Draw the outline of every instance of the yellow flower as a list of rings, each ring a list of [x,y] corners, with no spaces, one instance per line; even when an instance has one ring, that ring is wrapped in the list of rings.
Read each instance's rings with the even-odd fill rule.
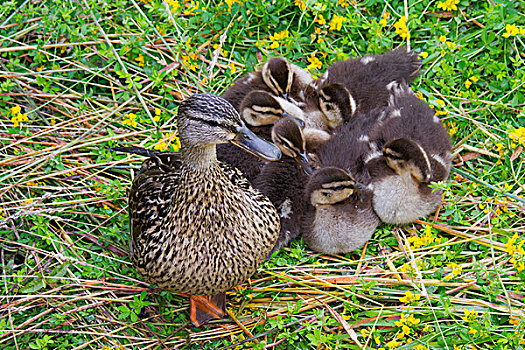
[[[439,41],[443,43],[446,41],[446,36],[445,35],[441,35],[439,38]]]
[[[320,69],[322,68],[322,62],[317,58],[316,58],[314,53],[311,53],[310,58],[309,56],[307,60],[311,63],[307,66],[307,70]]]
[[[282,31],[269,36],[269,38],[272,42],[272,44],[270,46],[271,49],[275,49],[279,47],[279,42],[277,41],[280,41],[284,39],[289,37],[289,33],[288,30],[284,30]]]
[[[169,5],[172,12],[177,12],[180,7],[180,5],[179,1],[175,0],[167,0],[168,5]]]
[[[453,262],[451,264],[447,265],[448,267],[452,268],[452,272],[454,276],[459,276],[457,275],[461,274],[462,268],[461,266]]]
[[[389,349],[393,349],[397,347],[402,344],[402,342],[398,342],[398,341],[394,339],[394,340],[391,341],[386,344]]]
[[[237,68],[233,62],[230,62],[228,65],[232,74],[236,72],[237,70]]]
[[[198,69],[198,65],[193,61],[197,59],[197,54],[191,54],[189,55],[182,55],[183,62],[183,66],[190,70],[195,71]]]
[[[516,142],[521,145],[525,145],[525,127],[519,127],[518,129],[514,129],[509,135],[512,141]]]
[[[160,109],[156,107],[155,110],[155,115],[158,116],[161,114],[161,110]]]
[[[318,14],[318,15],[314,21],[314,23],[318,23],[320,25],[324,25],[326,24],[326,20],[322,14]]]
[[[379,24],[383,27],[385,27],[387,24],[387,20],[385,18],[381,18],[383,19],[379,20]]]
[[[421,297],[421,295],[417,294],[414,295],[411,291],[406,291],[405,294],[405,296],[399,298],[399,302],[400,301],[407,304],[412,302],[415,301],[419,301]]]
[[[22,108],[18,105],[16,105],[10,108],[12,114],[16,116],[17,115],[20,113],[21,109]]]
[[[455,43],[448,41],[445,43],[449,49],[451,49],[455,47],[456,46]]]
[[[368,327],[366,328],[361,329],[360,333],[363,338],[367,338],[370,334],[370,328]]]
[[[36,69],[38,71],[36,72],[41,72],[43,70],[44,66],[41,66]]]
[[[307,10],[306,9],[306,2],[303,0],[295,0],[294,3],[297,7],[298,7],[303,11]]]
[[[438,10],[440,8],[444,10],[442,11],[453,11],[457,10],[457,6],[456,6],[459,2],[459,0],[446,0],[441,2],[441,0],[437,5]]]
[[[346,18],[344,16],[340,16],[334,15],[330,23],[329,24],[329,30],[338,30],[338,31],[342,29],[342,25],[345,20],[346,22]]]
[[[473,320],[477,318],[478,314],[476,310],[475,309],[469,310],[465,308],[464,309],[464,316],[460,317],[465,321],[468,322],[472,322]]]
[[[185,6],[187,7],[187,9],[183,11],[184,15],[188,15],[195,11],[199,9],[199,3],[196,1],[192,1],[194,0],[187,2]]]
[[[50,123],[53,127],[56,123],[56,120],[55,119],[51,119],[50,122]]]
[[[130,126],[131,127],[135,127],[138,125],[136,120],[135,119],[137,118],[136,114],[132,113],[131,113],[124,115],[124,117],[122,123],[124,125]]]
[[[426,59],[428,57],[428,53],[427,52],[423,52],[418,56],[422,58],[422,59]]]
[[[408,28],[406,24],[407,20],[408,19],[404,16],[402,16],[395,24],[394,22],[395,33],[400,35],[403,39],[404,38],[410,39],[410,35],[408,32]]]
[[[509,323],[512,325],[517,326],[515,327],[519,326],[521,318],[515,316],[513,317],[511,316],[509,320]]]
[[[474,334],[478,333],[478,330],[475,329],[471,327],[470,326],[468,334],[472,335],[476,335]]]
[[[406,326],[408,325],[403,325],[402,328],[402,332],[407,335],[409,335],[411,331],[410,327]]]
[[[468,90],[472,84],[472,83],[471,81],[467,79],[464,84],[465,84],[465,86]]]
[[[476,83],[479,79],[475,76],[471,76],[469,79],[473,82]]]
[[[504,189],[506,192],[510,192],[512,190],[513,186],[505,182],[504,185]]]
[[[225,1],[228,7],[228,9],[231,13],[231,10],[232,6],[235,1],[236,0],[227,0]]]
[[[420,319],[416,318],[412,315],[411,315],[407,318],[407,322],[413,325],[416,325],[420,323]]]
[[[345,8],[349,6],[350,5],[348,0],[338,0],[338,4],[342,7]]]
[[[507,38],[511,36],[515,36],[515,35],[519,34],[520,30],[515,24],[507,24],[506,27],[506,31],[503,35],[503,37]]]
[[[415,346],[414,345],[413,350],[428,350],[428,348],[421,344],[419,344]]]
[[[144,66],[144,58],[142,54],[138,54],[140,55],[136,58],[135,57],[135,61],[137,61],[139,66],[142,67]]]

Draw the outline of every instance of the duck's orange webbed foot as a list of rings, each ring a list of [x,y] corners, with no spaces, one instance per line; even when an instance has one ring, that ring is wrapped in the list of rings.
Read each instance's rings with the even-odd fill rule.
[[[225,293],[221,293],[216,295],[210,296],[198,296],[192,295],[190,298],[190,319],[193,325],[198,327],[212,319],[219,319],[223,318],[226,314],[225,309],[225,303],[226,297]]]

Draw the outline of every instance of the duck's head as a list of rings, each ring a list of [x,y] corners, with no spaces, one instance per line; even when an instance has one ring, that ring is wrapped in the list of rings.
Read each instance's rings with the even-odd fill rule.
[[[357,107],[355,99],[352,96],[350,92],[344,85],[337,83],[333,83],[324,86],[318,91],[319,107],[326,117],[328,121],[328,125],[333,129],[344,122],[349,120],[355,112]]]
[[[383,155],[385,158],[387,165],[397,174],[401,174],[409,172],[416,181],[420,183],[425,183],[429,182],[432,174],[431,164],[427,153],[417,141],[406,138],[398,138],[385,143],[383,150]]]
[[[312,171],[306,151],[305,139],[303,134],[302,129],[295,119],[286,117],[279,120],[272,128],[271,136],[274,143],[280,150],[284,154],[294,159],[299,164],[306,174],[311,174]]]
[[[281,98],[274,96],[268,92],[261,90],[254,90],[247,94],[241,103],[240,108],[243,120],[248,124],[252,126],[261,126],[274,124],[275,122],[283,117],[288,117],[295,118],[299,124],[304,124],[304,115],[300,108]]]
[[[280,159],[281,153],[278,148],[274,145],[261,139],[248,129],[233,106],[227,100],[212,94],[200,93],[192,96],[183,101],[179,107],[178,114],[178,126],[181,143],[190,152],[195,152],[196,149],[206,149],[217,144],[229,142],[238,146],[255,155],[268,160],[276,160]]]
[[[263,65],[262,70],[262,78],[266,85],[278,96],[287,99],[292,85],[293,79],[293,71],[291,66],[289,62],[285,58],[279,57],[275,57],[270,59]]]
[[[315,206],[324,205],[333,205],[342,202],[351,196],[356,192],[359,185],[350,174],[341,168],[333,167],[325,167],[317,170],[312,174],[306,188],[306,194],[311,204]]]

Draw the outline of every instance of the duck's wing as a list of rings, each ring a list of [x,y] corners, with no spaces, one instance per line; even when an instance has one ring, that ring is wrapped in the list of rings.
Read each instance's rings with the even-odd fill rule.
[[[179,153],[175,152],[162,152],[154,151],[139,147],[114,147],[112,150],[125,153],[135,154],[148,157],[143,163],[140,169],[136,174],[129,192],[129,206],[130,226],[131,236],[130,245],[131,255],[137,246],[143,246],[149,238],[147,236],[152,232],[158,231],[153,228],[161,223],[161,219],[167,216],[170,207],[171,197],[179,182],[180,176],[179,171],[181,164],[181,157]]]
[[[179,152],[163,152],[155,151],[139,147],[131,146],[127,147],[115,147],[111,148],[111,150],[124,153],[141,155],[142,156],[148,157],[143,163],[136,176],[138,176],[147,171],[157,168],[162,171],[167,173],[176,171],[180,168],[181,164],[181,156]]]
[[[180,172],[176,171],[165,172],[161,167],[153,166],[139,174],[134,180],[131,187],[129,195],[129,208],[131,239],[131,248],[132,252],[139,247],[144,247],[147,242],[154,240],[151,236],[161,231],[160,227],[164,221],[163,219],[168,216],[172,203],[172,197],[178,187],[180,180]]]

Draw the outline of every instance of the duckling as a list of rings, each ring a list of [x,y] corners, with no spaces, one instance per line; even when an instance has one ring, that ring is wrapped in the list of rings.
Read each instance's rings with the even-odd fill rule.
[[[370,185],[371,178],[365,166],[364,159],[370,149],[368,143],[363,135],[381,114],[374,112],[359,116],[354,123],[349,123],[339,126],[332,137],[318,152],[320,164],[320,168],[313,173],[306,187],[305,196],[305,201],[309,202],[303,222],[303,233],[305,241],[312,249],[324,253],[345,253],[350,252],[358,248],[371,238],[379,220],[372,207],[372,189]]]
[[[406,48],[402,47],[395,50],[379,55],[350,59],[332,64],[321,78],[310,87],[307,94],[319,99],[319,108],[325,115],[331,128],[346,122],[357,113],[366,113],[375,108],[388,106],[392,85],[401,81],[412,82],[417,75],[421,64],[416,53],[412,52],[407,52]]]
[[[379,221],[372,208],[372,194],[369,189],[361,188],[347,171],[336,167],[323,167],[313,173],[306,187],[306,196],[305,200],[309,201],[307,213],[304,217],[303,226],[303,234],[306,244],[312,249],[322,253],[331,254],[348,253],[360,247],[370,239]]]
[[[280,162],[267,162],[259,175],[252,184],[271,200],[279,212],[281,225],[280,233],[272,252],[288,245],[291,240],[300,235],[300,227],[305,208],[303,193],[308,177],[312,170],[308,162],[305,147],[305,142],[300,125],[293,118],[282,118],[272,127],[272,140],[284,156]]]
[[[191,320],[195,325],[199,325],[211,318],[224,316],[224,305],[217,305],[224,297],[225,291],[247,280],[267,257],[274,245],[279,233],[279,215],[269,199],[253,188],[238,170],[227,164],[217,161],[215,148],[217,144],[231,142],[270,161],[280,159],[280,151],[273,145],[258,138],[245,126],[236,110],[225,99],[209,94],[196,94],[182,102],[178,111],[178,127],[182,148],[180,152],[180,166],[175,169],[152,165],[133,180],[129,196],[129,203],[131,222],[131,254],[133,264],[145,281],[174,292],[191,295]]]
[[[243,100],[248,93],[254,90],[262,90],[283,98],[292,102],[300,104],[304,99],[303,91],[305,86],[309,84],[312,79],[309,73],[285,59],[281,57],[276,57],[270,59],[265,63],[260,71],[252,72],[236,80],[231,87],[226,90],[221,96],[227,100],[239,111]]]
[[[372,178],[374,196],[373,200],[374,210],[383,222],[395,224],[407,223],[427,215],[436,210],[441,203],[442,191],[429,188],[431,182],[442,181],[446,179],[450,173],[452,157],[452,149],[449,135],[439,119],[425,102],[415,96],[406,84],[400,84],[396,87],[391,106],[386,109],[385,117],[380,119],[377,124],[373,126],[368,136],[371,150],[365,158],[365,164]]]
[[[249,125],[256,135],[266,140],[271,140],[271,132],[273,124],[281,118],[286,117],[294,118],[299,124],[303,125],[305,118],[301,109],[289,102],[281,98],[273,96],[269,92],[262,90],[254,90],[246,95],[241,104],[240,113],[245,122]],[[243,172],[247,179],[251,182],[259,175],[265,163],[259,158],[240,149],[234,145],[228,144],[219,144],[217,147],[217,156],[220,161],[226,162]]]
[[[300,105],[304,100],[304,89],[312,80],[312,76],[305,70],[281,57],[275,57],[266,62],[262,69],[262,79],[266,84],[276,95]]]

